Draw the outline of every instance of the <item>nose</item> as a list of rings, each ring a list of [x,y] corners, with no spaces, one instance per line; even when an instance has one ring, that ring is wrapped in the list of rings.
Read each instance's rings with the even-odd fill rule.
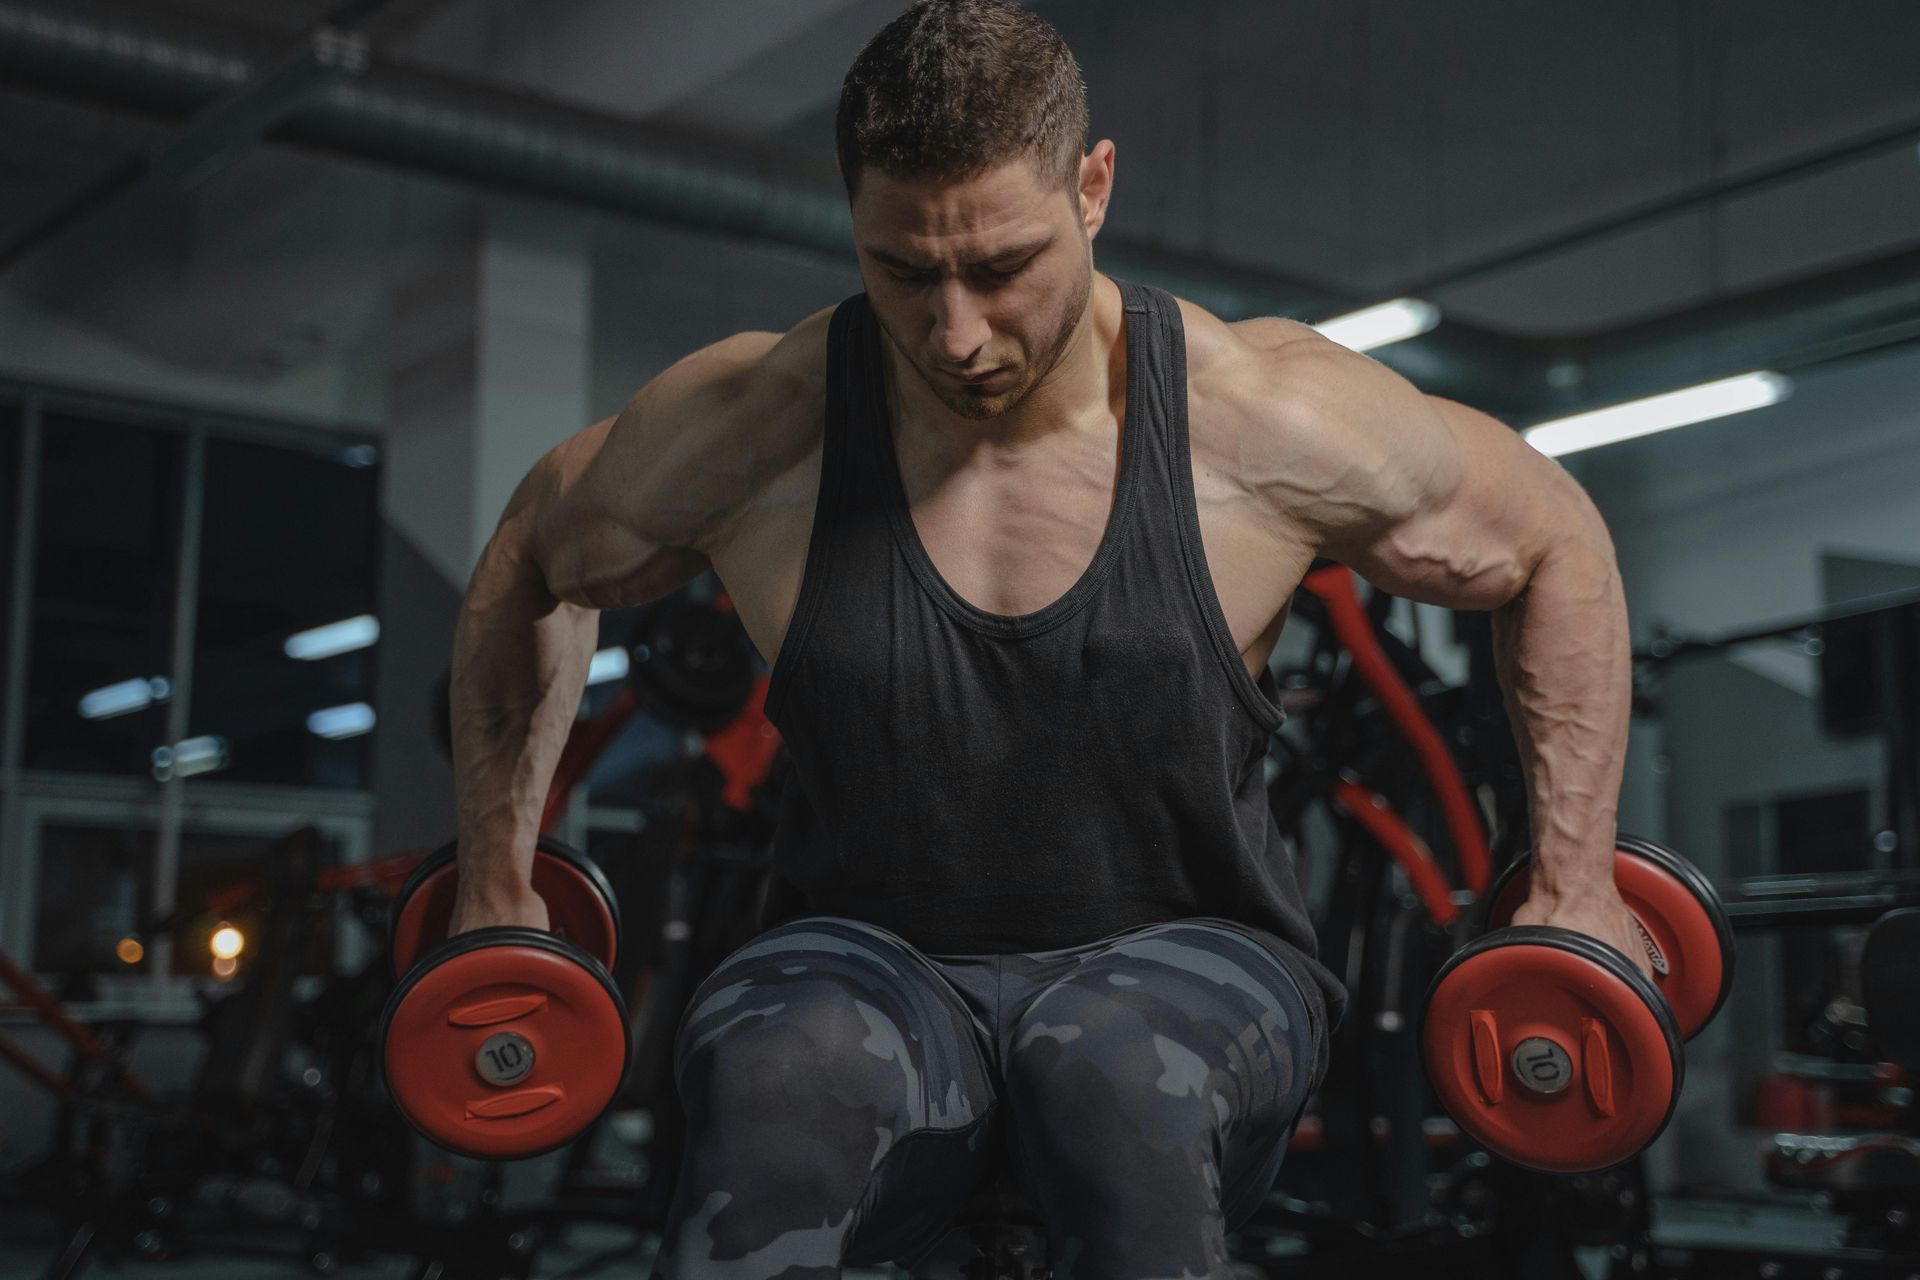
[[[985,345],[991,330],[978,300],[961,280],[949,278],[941,283],[934,305],[934,343],[940,358],[950,366],[962,368],[969,364],[972,356]]]

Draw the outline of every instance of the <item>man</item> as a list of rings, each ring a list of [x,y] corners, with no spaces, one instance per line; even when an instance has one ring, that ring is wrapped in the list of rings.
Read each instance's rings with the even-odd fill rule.
[[[907,1260],[926,1248],[989,1169],[1006,1168],[1045,1219],[1056,1276],[1231,1275],[1222,1238],[1265,1197],[1345,996],[1318,962],[1298,889],[1266,807],[1261,766],[1279,715],[1267,663],[1295,588],[1316,556],[1339,559],[1388,591],[1452,608],[1494,609],[1504,686],[1529,776],[1539,869],[1518,920],[1573,927],[1641,957],[1611,874],[1613,821],[1628,710],[1627,622],[1608,533],[1578,485],[1509,430],[1287,320],[1226,324],[1189,303],[1096,273],[1090,252],[1113,192],[1115,145],[1087,146],[1087,110],[1077,64],[1050,26],[1003,0],[930,0],[903,13],[868,44],[846,78],[836,130],[865,292],[777,334],[743,333],[688,356],[651,381],[620,414],[561,442],[528,473],[476,568],[456,635],[452,699],[461,842],[459,928],[547,922],[528,880],[536,820],[594,648],[596,611],[652,601],[713,567],[773,674],[766,710],[789,744],[797,779],[783,795],[766,932],[725,960],[690,1001],[677,1041],[677,1074],[691,1129],[657,1275],[834,1277],[844,1261]]]

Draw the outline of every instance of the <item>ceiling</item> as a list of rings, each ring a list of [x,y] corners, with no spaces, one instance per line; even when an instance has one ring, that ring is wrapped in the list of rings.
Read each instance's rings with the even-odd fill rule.
[[[1077,52],[1089,87],[1095,134],[1117,144],[1114,235],[1384,296],[1611,212],[1675,196],[1906,121],[1920,134],[1920,7],[1909,0],[1858,0],[1840,7],[1787,0],[1706,3],[1489,0],[1438,6],[1379,0],[1200,0],[1175,6],[1137,0],[1035,0]],[[233,372],[280,367],[361,337],[376,314],[395,201],[418,184],[386,171],[266,147],[191,193],[143,189],[55,237],[4,284],[170,361]],[[389,0],[366,26],[375,57],[638,119],[765,145],[831,173],[833,108],[847,64],[900,0]],[[1584,330],[1657,314],[1920,242],[1920,154],[1911,140],[1778,187],[1742,194],[1427,291],[1452,314],[1513,333]],[[0,90],[0,244],[7,243],[172,128],[41,95]],[[107,10],[263,53],[321,21],[339,0],[168,0]]]

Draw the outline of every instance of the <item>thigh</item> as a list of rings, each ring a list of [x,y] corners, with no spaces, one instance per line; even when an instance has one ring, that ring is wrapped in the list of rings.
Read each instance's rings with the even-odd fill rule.
[[[1245,1219],[1269,1191],[1310,1084],[1315,1034],[1305,1001],[1287,971],[1262,944],[1226,921],[1169,921],[1127,932],[1092,949],[1035,994],[1010,1030],[1005,1086],[1010,1100],[1009,1131],[1029,1180],[1053,1177],[1047,1163],[1067,1163],[1073,1177],[1125,1179],[1126,1188],[1088,1188],[1093,1195],[1171,1205],[1211,1199],[1229,1231]],[[1158,1178],[1199,1182],[1203,1189],[1166,1187],[1159,1196],[1141,1185]]]
[[[690,1147],[735,1152],[736,1180],[748,1182],[797,1152],[790,1180],[804,1183],[805,1198],[837,1197],[852,1214],[845,1261],[884,1261],[916,1247],[936,1234],[980,1177],[988,1155],[988,1129],[996,1098],[984,1030],[935,967],[896,934],[841,917],[804,917],[770,930],[733,952],[698,986],[682,1017],[676,1040],[675,1077],[688,1110]],[[718,1182],[726,1171],[701,1169],[700,1153],[690,1151],[686,1168]]]

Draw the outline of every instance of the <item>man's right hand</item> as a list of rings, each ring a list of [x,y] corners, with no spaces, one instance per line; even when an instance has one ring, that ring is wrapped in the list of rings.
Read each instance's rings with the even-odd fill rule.
[[[547,905],[541,897],[529,888],[518,893],[481,895],[457,890],[454,908],[448,927],[448,936],[452,937],[474,929],[493,926],[515,926],[550,930],[550,921]]]

